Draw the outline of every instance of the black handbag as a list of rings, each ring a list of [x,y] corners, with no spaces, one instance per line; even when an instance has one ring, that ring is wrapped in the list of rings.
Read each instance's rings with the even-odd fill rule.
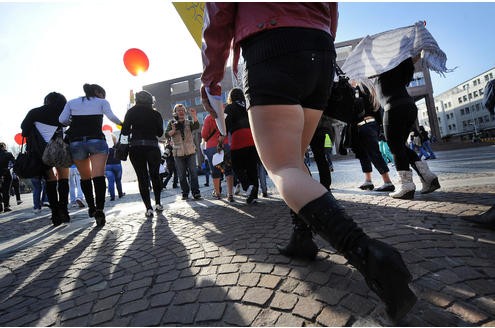
[[[338,77],[338,81],[334,81],[331,91],[331,95],[323,114],[330,117],[349,124],[353,121],[354,117],[355,89],[349,84],[349,79],[335,62],[335,67]]]
[[[129,144],[122,144],[121,141],[121,135],[119,135],[119,138],[117,142],[114,146],[114,158],[122,161],[126,161],[128,157],[129,153]]]
[[[24,142],[25,138],[23,136],[21,150],[17,157],[13,166],[13,170],[16,175],[22,178],[32,178],[37,177],[43,175],[46,168],[41,159],[41,158],[32,152],[27,150],[23,152]]]
[[[52,138],[48,143],[43,153],[42,157],[43,163],[50,167],[58,167],[69,168],[73,163],[72,157],[69,144],[64,141],[62,129],[58,129]]]

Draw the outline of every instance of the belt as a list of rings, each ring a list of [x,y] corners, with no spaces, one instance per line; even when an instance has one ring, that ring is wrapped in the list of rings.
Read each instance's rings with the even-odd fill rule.
[[[365,119],[362,121],[358,123],[357,122],[357,126],[362,126],[368,123],[375,122],[375,119],[373,118],[369,118],[371,119]]]
[[[97,136],[83,136],[81,137],[76,137],[70,138],[70,142],[82,141],[85,142],[89,140],[93,140],[96,139],[101,140],[105,140],[105,137]]]
[[[137,140],[131,140],[130,145],[133,146],[151,146],[158,147],[158,141],[156,140],[151,140],[139,139]]]

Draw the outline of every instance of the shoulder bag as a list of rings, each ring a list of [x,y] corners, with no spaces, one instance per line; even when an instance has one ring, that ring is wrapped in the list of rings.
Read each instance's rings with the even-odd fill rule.
[[[58,128],[51,140],[48,143],[43,153],[42,159],[45,164],[50,167],[60,167],[69,168],[73,163],[71,154],[69,144],[64,141],[63,136],[62,128]]]

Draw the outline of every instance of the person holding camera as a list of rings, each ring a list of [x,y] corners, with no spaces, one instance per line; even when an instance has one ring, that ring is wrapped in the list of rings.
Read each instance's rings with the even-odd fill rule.
[[[186,117],[187,111],[185,106],[181,104],[175,104],[173,111],[173,119],[169,121],[165,134],[173,140],[173,154],[182,192],[182,200],[188,199],[190,190],[194,199],[201,199],[201,195],[200,191],[196,166],[196,148],[192,132],[200,127],[195,108],[190,108],[191,120]],[[189,174],[190,185],[187,178],[187,174]]]

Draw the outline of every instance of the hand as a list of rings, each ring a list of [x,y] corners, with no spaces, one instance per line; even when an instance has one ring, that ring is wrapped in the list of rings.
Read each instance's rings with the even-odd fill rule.
[[[189,111],[192,117],[195,118],[197,117],[197,114],[195,109],[194,108],[190,108]]]

